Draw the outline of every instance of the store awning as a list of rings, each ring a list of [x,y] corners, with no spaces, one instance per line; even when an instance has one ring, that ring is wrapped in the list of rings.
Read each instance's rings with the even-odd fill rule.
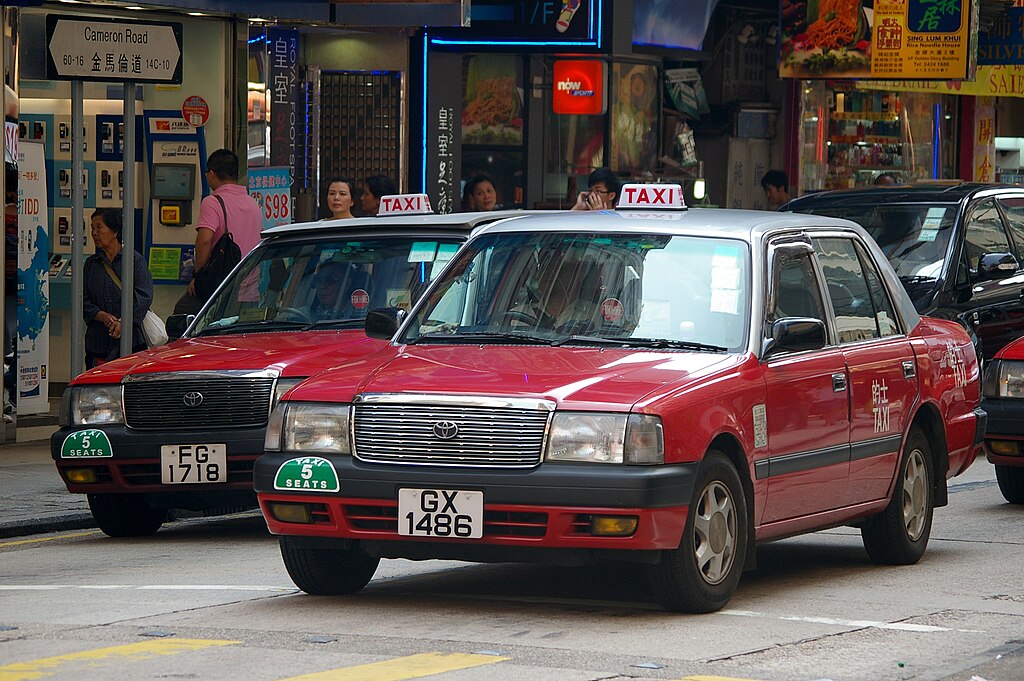
[[[857,88],[867,90],[885,90],[928,92],[939,94],[1024,98],[1024,66],[978,66],[975,79],[971,81],[881,80],[861,80],[857,82]]]

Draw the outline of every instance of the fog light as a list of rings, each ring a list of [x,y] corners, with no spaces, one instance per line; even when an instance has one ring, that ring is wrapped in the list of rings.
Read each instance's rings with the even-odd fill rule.
[[[64,470],[64,476],[67,481],[71,483],[82,484],[97,483],[97,476],[95,470],[91,468],[74,468]]]
[[[1018,456],[1020,452],[1019,449],[1019,443],[1016,441],[994,440],[989,439],[987,443],[992,452],[999,455],[1012,456]]]
[[[277,520],[283,522],[308,524],[312,522],[310,511],[306,504],[296,503],[286,503],[272,502],[268,504],[272,516]]]
[[[629,536],[635,533],[638,525],[638,517],[600,516],[592,516],[590,530],[591,534],[597,536]]]

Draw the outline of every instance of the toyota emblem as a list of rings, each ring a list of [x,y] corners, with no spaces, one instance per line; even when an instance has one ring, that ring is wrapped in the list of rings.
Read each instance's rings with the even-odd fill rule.
[[[433,433],[438,439],[449,440],[455,438],[459,431],[458,425],[452,421],[440,421],[433,424]]]
[[[183,403],[189,407],[197,407],[202,404],[204,397],[199,391],[187,392],[183,397]]]

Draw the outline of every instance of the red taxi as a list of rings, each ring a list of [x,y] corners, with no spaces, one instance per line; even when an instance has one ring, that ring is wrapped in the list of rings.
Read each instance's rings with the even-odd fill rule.
[[[980,404],[979,363],[967,332],[956,322],[920,317],[878,246],[853,222],[818,216],[730,210],[684,209],[679,186],[626,185],[617,210],[538,216],[485,227],[473,236],[411,311],[373,310],[366,318],[368,336],[392,339],[388,348],[359,362],[342,363],[288,391],[270,418],[265,455],[254,466],[259,503],[294,583],[310,594],[354,593],[369,582],[381,558],[537,561],[573,566],[607,558],[647,565],[656,597],[670,610],[708,613],[728,603],[744,569],[754,566],[756,543],[839,525],[857,525],[873,561],[907,565],[920,559],[928,543],[934,507],[947,505],[947,479],[965,471],[980,450],[986,419]]]
[[[363,327],[367,310],[381,305],[407,309],[455,253],[474,227],[516,214],[512,212],[425,215],[417,202],[386,196],[399,206],[392,216],[286,225],[265,231],[260,245],[242,262],[190,324],[182,339],[108,363],[75,377],[63,397],[60,429],[51,437],[51,454],[69,491],[87,494],[92,513],[102,531],[111,536],[137,536],[156,532],[172,510],[215,512],[256,506],[252,482],[253,461],[263,452],[265,429],[270,412],[280,395],[303,379],[333,365],[358,359],[388,346],[386,342],[366,337]]]
[[[983,380],[984,408],[990,417],[984,443],[987,458],[994,466],[1000,491],[1009,503],[1024,504],[1024,337],[1004,347],[986,366]]]

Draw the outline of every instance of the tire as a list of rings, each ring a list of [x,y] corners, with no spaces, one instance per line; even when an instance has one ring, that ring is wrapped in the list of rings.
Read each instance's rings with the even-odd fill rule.
[[[996,476],[999,488],[1003,496],[1009,503],[1016,504],[1024,504],[1024,467],[1014,467],[1002,465],[995,465]]]
[[[136,494],[103,493],[104,494],[88,494],[88,501],[91,512],[99,527],[108,536],[117,538],[147,536],[156,533],[168,517],[166,510],[152,509],[146,502],[144,494]]]
[[[651,584],[656,596],[668,610],[677,612],[704,613],[717,611],[727,604],[735,591],[744,567],[749,532],[747,506],[741,481],[734,467],[725,455],[718,452],[710,452],[699,468],[680,547],[663,553],[661,561],[651,567]]]
[[[934,489],[933,466],[930,443],[922,430],[915,426],[910,431],[900,463],[896,486],[890,502],[882,512],[868,520],[861,529],[863,543],[870,558],[876,563],[894,565],[907,565],[916,563],[924,553],[929,539],[934,507]]]
[[[379,558],[372,557],[361,551],[349,549],[326,549],[300,547],[287,537],[280,537],[280,548],[286,568],[293,582],[303,591],[312,595],[338,595],[351,594],[359,591],[371,580],[379,563]]]

